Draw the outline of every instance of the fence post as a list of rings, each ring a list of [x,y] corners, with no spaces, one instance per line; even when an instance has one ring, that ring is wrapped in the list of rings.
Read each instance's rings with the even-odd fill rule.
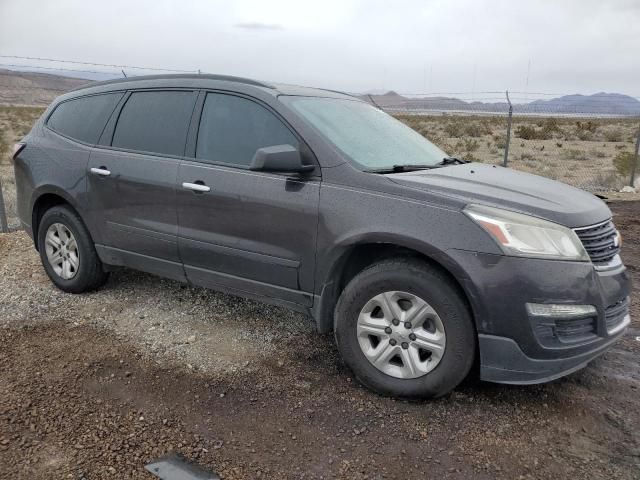
[[[6,213],[1,179],[0,180],[0,233],[8,233],[8,225]]]
[[[504,156],[503,162],[503,166],[506,167],[508,163],[508,158],[510,142],[513,108],[511,103],[509,97],[508,91],[506,91],[506,98],[509,105],[508,116],[507,133]]]
[[[635,147],[635,151],[631,167],[630,186],[634,188],[636,173],[638,166],[639,153],[640,143],[640,126],[638,129]]]

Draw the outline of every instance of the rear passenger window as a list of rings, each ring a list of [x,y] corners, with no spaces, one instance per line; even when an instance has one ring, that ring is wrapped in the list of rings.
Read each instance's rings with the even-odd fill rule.
[[[286,144],[299,148],[299,142],[289,129],[271,112],[264,107],[255,102],[242,97],[231,95],[209,93],[206,98],[201,117],[197,142],[196,158],[206,161],[220,162],[245,166],[249,165],[257,149],[264,147]]]
[[[112,142],[112,146],[121,148],[168,155],[183,155],[189,123],[195,100],[194,92],[170,91],[159,92],[133,92],[126,102],[119,116]]]
[[[57,106],[47,122],[48,127],[61,134],[77,140],[91,144],[96,144],[104,128],[107,121],[115,108],[117,103],[122,97],[123,93],[111,93],[78,98],[63,102]]]

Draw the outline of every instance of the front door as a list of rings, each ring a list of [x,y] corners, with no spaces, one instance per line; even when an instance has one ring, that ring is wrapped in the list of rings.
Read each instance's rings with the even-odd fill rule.
[[[189,124],[195,102],[196,93],[189,91],[135,91],[127,98],[115,124],[110,145],[92,150],[89,161],[88,188],[92,222],[97,231],[97,251],[108,263],[125,265],[169,277],[183,279],[184,273],[178,253],[177,240],[176,183],[179,164],[184,152]]]
[[[272,298],[307,306],[312,304],[320,179],[313,175],[305,178],[247,170],[257,148],[288,143],[301,149],[299,140],[285,123],[264,105],[245,97],[219,93],[208,93],[204,101],[194,157],[183,161],[179,167],[177,190],[179,250],[188,279],[196,284]]]

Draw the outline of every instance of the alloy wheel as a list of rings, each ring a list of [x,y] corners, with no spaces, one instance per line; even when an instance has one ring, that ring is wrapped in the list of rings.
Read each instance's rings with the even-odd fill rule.
[[[400,291],[388,291],[375,296],[366,303],[360,312],[357,323],[357,336],[361,350],[370,363],[386,374],[396,378],[405,379],[417,378],[426,375],[436,367],[444,355],[446,344],[446,337],[443,323],[436,311],[423,299],[413,294]]]
[[[47,259],[56,274],[63,279],[68,280],[72,279],[78,272],[80,260],[78,246],[75,238],[71,231],[62,223],[53,223],[48,229],[45,238],[45,250]]]

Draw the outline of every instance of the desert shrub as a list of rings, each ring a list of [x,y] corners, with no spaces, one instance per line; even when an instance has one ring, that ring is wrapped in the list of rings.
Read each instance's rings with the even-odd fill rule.
[[[624,135],[623,131],[618,128],[614,128],[616,129],[607,130],[603,132],[604,139],[608,142],[619,142],[623,141]]]
[[[532,140],[537,138],[537,131],[534,126],[524,125],[520,125],[515,131],[515,136],[527,140]]]
[[[448,137],[459,138],[463,136],[465,130],[462,124],[457,122],[449,122],[445,125],[444,130]]]
[[[571,149],[567,149],[563,151],[563,154],[566,159],[573,160],[582,160],[586,159],[586,152],[582,150],[573,148]]]
[[[522,152],[520,156],[520,160],[524,161],[527,160],[532,161],[530,160],[535,160],[534,156],[530,153],[526,152]]]
[[[538,123],[539,127],[537,129],[535,125],[519,125],[514,134],[518,137],[527,140],[547,140],[553,138],[554,134],[560,132],[556,119],[550,118]]]
[[[586,121],[577,121],[576,124],[576,130],[587,131],[592,132],[590,133],[595,133],[597,129],[597,124],[594,122],[590,120]]]
[[[614,157],[613,162],[614,166],[619,174],[623,176],[627,176],[630,175],[635,157],[634,153],[628,152],[620,152]]]
[[[601,150],[594,149],[590,152],[594,157],[598,158],[602,158],[606,157],[606,153]]]
[[[463,130],[464,135],[471,137],[480,137],[487,134],[492,133],[489,127],[483,123],[473,122],[466,125]]]
[[[479,142],[477,140],[473,139],[464,139],[463,142],[463,149],[467,152],[472,152],[478,150],[479,146]]]
[[[593,132],[589,130],[584,130],[578,129],[576,132],[576,136],[579,140],[584,141],[588,141],[593,140],[594,136]]]

